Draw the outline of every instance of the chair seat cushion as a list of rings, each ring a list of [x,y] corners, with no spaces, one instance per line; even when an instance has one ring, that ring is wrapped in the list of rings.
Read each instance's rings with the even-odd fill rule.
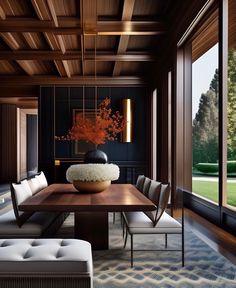
[[[145,234],[172,233],[177,233],[177,234],[182,232],[182,225],[175,219],[165,212],[162,215],[160,219],[154,227],[152,221],[144,212],[138,211],[136,212],[124,212],[123,214],[125,218],[125,220],[128,225],[130,233],[138,234],[139,233]]]
[[[50,224],[55,218],[56,217],[56,213],[46,212],[36,212],[25,222],[23,226],[19,227],[17,224],[13,209],[12,211],[11,209],[10,211],[0,216],[0,232],[1,238],[5,238],[9,237],[10,238],[21,237],[25,238],[26,237],[39,237],[42,233]]]
[[[92,275],[92,263],[91,244],[86,241],[74,239],[0,239],[0,273],[8,272],[15,273],[23,272],[26,273],[77,273],[81,275]]]

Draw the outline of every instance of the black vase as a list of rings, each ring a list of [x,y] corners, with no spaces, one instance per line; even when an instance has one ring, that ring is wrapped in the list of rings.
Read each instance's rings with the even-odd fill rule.
[[[84,159],[84,163],[103,163],[103,164],[108,162],[108,158],[105,152],[104,152],[100,150],[93,150],[89,151],[85,154]]]

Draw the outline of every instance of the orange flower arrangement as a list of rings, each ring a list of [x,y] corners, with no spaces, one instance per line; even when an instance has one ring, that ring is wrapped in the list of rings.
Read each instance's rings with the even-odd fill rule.
[[[90,119],[84,117],[83,113],[78,113],[75,117],[73,125],[71,129],[68,134],[68,135],[60,137],[56,136],[55,139],[58,140],[82,140],[96,144],[96,145],[103,144],[108,140],[112,141],[116,139],[117,134],[121,132],[124,127],[124,123],[123,116],[117,111],[113,115],[110,108],[111,98],[106,98],[100,103],[97,114],[94,121]]]

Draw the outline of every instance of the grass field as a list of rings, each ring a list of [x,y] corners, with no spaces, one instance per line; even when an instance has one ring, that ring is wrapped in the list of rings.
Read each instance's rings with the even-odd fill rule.
[[[215,202],[218,202],[218,182],[214,181],[192,180],[192,188],[193,192],[199,195]],[[227,197],[228,201],[227,201],[229,205],[234,206],[236,207],[236,183],[232,183],[231,182],[227,183]]]

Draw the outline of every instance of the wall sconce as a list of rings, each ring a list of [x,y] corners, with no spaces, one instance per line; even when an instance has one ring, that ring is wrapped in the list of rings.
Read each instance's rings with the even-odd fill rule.
[[[124,128],[122,132],[122,142],[125,143],[129,143],[133,141],[133,100],[129,99],[123,99],[122,102],[122,111],[124,119]]]

